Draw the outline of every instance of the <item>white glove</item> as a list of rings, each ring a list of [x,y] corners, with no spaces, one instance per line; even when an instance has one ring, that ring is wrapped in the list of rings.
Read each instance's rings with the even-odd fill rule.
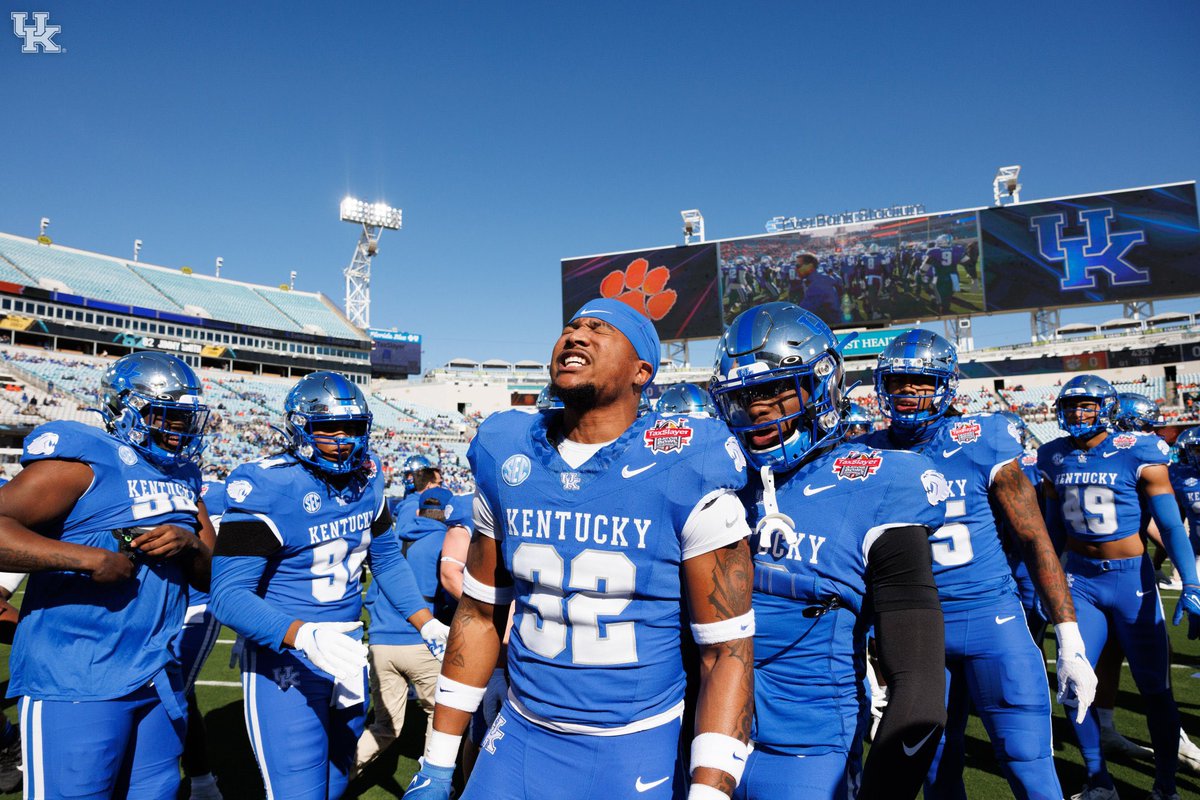
[[[360,675],[362,670],[366,668],[368,651],[361,642],[349,636],[348,632],[361,629],[362,621],[338,623],[304,623],[295,635],[295,645],[315,666],[342,681],[348,681]]]
[[[420,634],[426,646],[439,662],[443,661],[450,627],[433,617],[420,628]]]
[[[1058,644],[1058,653],[1056,669],[1058,684],[1057,700],[1065,706],[1077,708],[1076,723],[1081,724],[1095,698],[1098,680],[1085,652],[1085,648],[1076,622],[1065,622],[1054,625]]]

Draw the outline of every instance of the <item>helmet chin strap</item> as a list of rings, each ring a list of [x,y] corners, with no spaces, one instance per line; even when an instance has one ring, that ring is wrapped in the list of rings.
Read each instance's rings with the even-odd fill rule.
[[[763,486],[763,504],[766,514],[757,522],[755,530],[759,537],[759,547],[765,549],[770,548],[772,539],[775,533],[780,533],[791,547],[798,543],[798,537],[795,531],[795,523],[790,517],[780,512],[777,501],[774,479],[774,474],[767,465],[760,468],[760,474]]]

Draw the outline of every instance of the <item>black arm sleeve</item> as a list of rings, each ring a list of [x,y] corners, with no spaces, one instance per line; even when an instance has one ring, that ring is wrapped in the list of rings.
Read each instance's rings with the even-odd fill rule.
[[[247,556],[268,557],[280,549],[281,544],[269,526],[264,522],[257,520],[235,520],[222,523],[217,537],[214,556]]]
[[[859,800],[913,798],[919,793],[946,723],[945,688],[944,622],[932,572],[931,557],[927,528],[916,526],[888,531],[869,551],[868,580],[875,609],[875,636],[881,671],[888,688],[888,703],[864,768]]]
[[[393,518],[389,507],[385,501],[379,514],[373,522],[371,528],[372,535],[376,536],[389,530],[393,527]]]

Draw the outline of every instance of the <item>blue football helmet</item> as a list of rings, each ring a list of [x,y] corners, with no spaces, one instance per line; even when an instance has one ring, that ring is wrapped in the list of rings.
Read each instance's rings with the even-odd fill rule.
[[[1200,469],[1200,426],[1187,429],[1176,438],[1175,445],[1178,455],[1179,462],[1193,468]]]
[[[410,494],[416,491],[415,478],[415,473],[420,470],[436,466],[432,459],[424,455],[416,454],[407,458],[404,464],[403,481],[406,494]]]
[[[1001,411],[996,414],[1007,420],[1011,426],[1014,426],[1019,436],[1019,440],[1022,447],[1026,447],[1028,435],[1028,427],[1024,420],[1016,413],[1009,411]]]
[[[284,402],[285,431],[289,441],[289,450],[303,463],[328,473],[345,474],[362,468],[368,455],[372,417],[365,396],[359,387],[338,372],[318,371],[303,377],[288,394]],[[314,431],[314,425],[334,421],[343,422],[343,436],[331,436]],[[334,443],[338,445],[337,455],[332,458],[322,453],[316,445]]]
[[[848,427],[847,432],[847,436],[852,437],[863,435],[872,431],[874,426],[874,421],[871,415],[860,405],[856,403],[849,403],[845,415],[845,420]]]
[[[713,415],[714,410],[710,396],[697,385],[688,383],[677,383],[664,390],[658,401],[657,410],[660,414],[686,415],[697,414]]]
[[[1140,431],[1147,432],[1162,424],[1162,420],[1158,406],[1153,400],[1140,394],[1132,392],[1119,392],[1117,400],[1117,409],[1114,416],[1115,427],[1123,431]]]
[[[644,389],[640,394],[637,410],[637,415],[639,418],[650,412],[652,408],[650,401]]]
[[[547,384],[539,393],[536,402],[537,409],[542,410],[562,409],[564,407],[560,398],[554,393],[551,385]]]
[[[204,447],[204,435],[210,411],[201,401],[202,383],[192,368],[176,356],[158,352],[136,352],[118,359],[106,369],[101,379],[102,413],[108,430],[134,448],[154,464],[161,466],[178,465],[198,458]]]
[[[719,342],[715,370],[709,386],[718,415],[736,436],[749,461],[758,468],[767,467],[776,472],[790,470],[803,462],[814,451],[841,438],[845,430],[843,415],[843,362],[840,345],[829,327],[819,317],[789,302],[771,302],[744,311],[733,320]],[[779,398],[786,392],[795,392],[799,409],[775,419],[761,420],[764,415],[758,409],[773,406],[781,411]],[[772,437],[773,441],[756,444],[755,438]]]
[[[1117,408],[1118,398],[1116,390],[1107,380],[1095,375],[1081,375],[1073,378],[1064,384],[1055,402],[1058,423],[1061,429],[1077,439],[1085,440],[1111,425]],[[1068,401],[1084,399],[1097,401],[1100,407],[1093,421],[1089,423],[1068,423],[1066,414]]]
[[[874,375],[875,389],[882,413],[890,419],[892,425],[900,429],[914,430],[942,418],[950,408],[956,395],[959,378],[958,357],[954,346],[944,338],[930,331],[919,329],[913,329],[893,339],[879,356]],[[887,378],[892,375],[922,375],[934,378],[934,392],[929,398],[929,408],[920,409],[921,401],[927,396],[894,394],[887,391]],[[897,402],[914,398],[919,402],[917,410],[905,412],[898,409]]]

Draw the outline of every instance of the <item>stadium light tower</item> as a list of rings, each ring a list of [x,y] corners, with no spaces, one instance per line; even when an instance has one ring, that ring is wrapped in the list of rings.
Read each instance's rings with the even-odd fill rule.
[[[223,257],[217,257],[215,261],[215,277],[220,278],[221,270],[223,263]]]
[[[344,271],[346,279],[345,304],[346,315],[353,324],[365,330],[369,325],[370,301],[370,274],[371,260],[377,253],[379,239],[383,229],[399,230],[402,225],[402,209],[392,208],[383,203],[370,204],[347,196],[342,201],[340,207],[340,220],[361,225],[362,231],[351,263]]]
[[[691,244],[694,237],[700,243],[705,242],[704,223],[704,217],[698,209],[684,210],[680,212],[684,225],[683,229],[685,244]]]
[[[133,260],[135,263],[139,261],[140,251],[142,247],[143,243],[141,239],[135,239],[134,243],[133,254]]]
[[[1020,202],[1019,193],[1022,187],[1018,181],[1021,165],[1013,165],[999,168],[993,182],[994,201],[996,206],[1001,206],[1005,204],[1005,198],[1011,204]]]

